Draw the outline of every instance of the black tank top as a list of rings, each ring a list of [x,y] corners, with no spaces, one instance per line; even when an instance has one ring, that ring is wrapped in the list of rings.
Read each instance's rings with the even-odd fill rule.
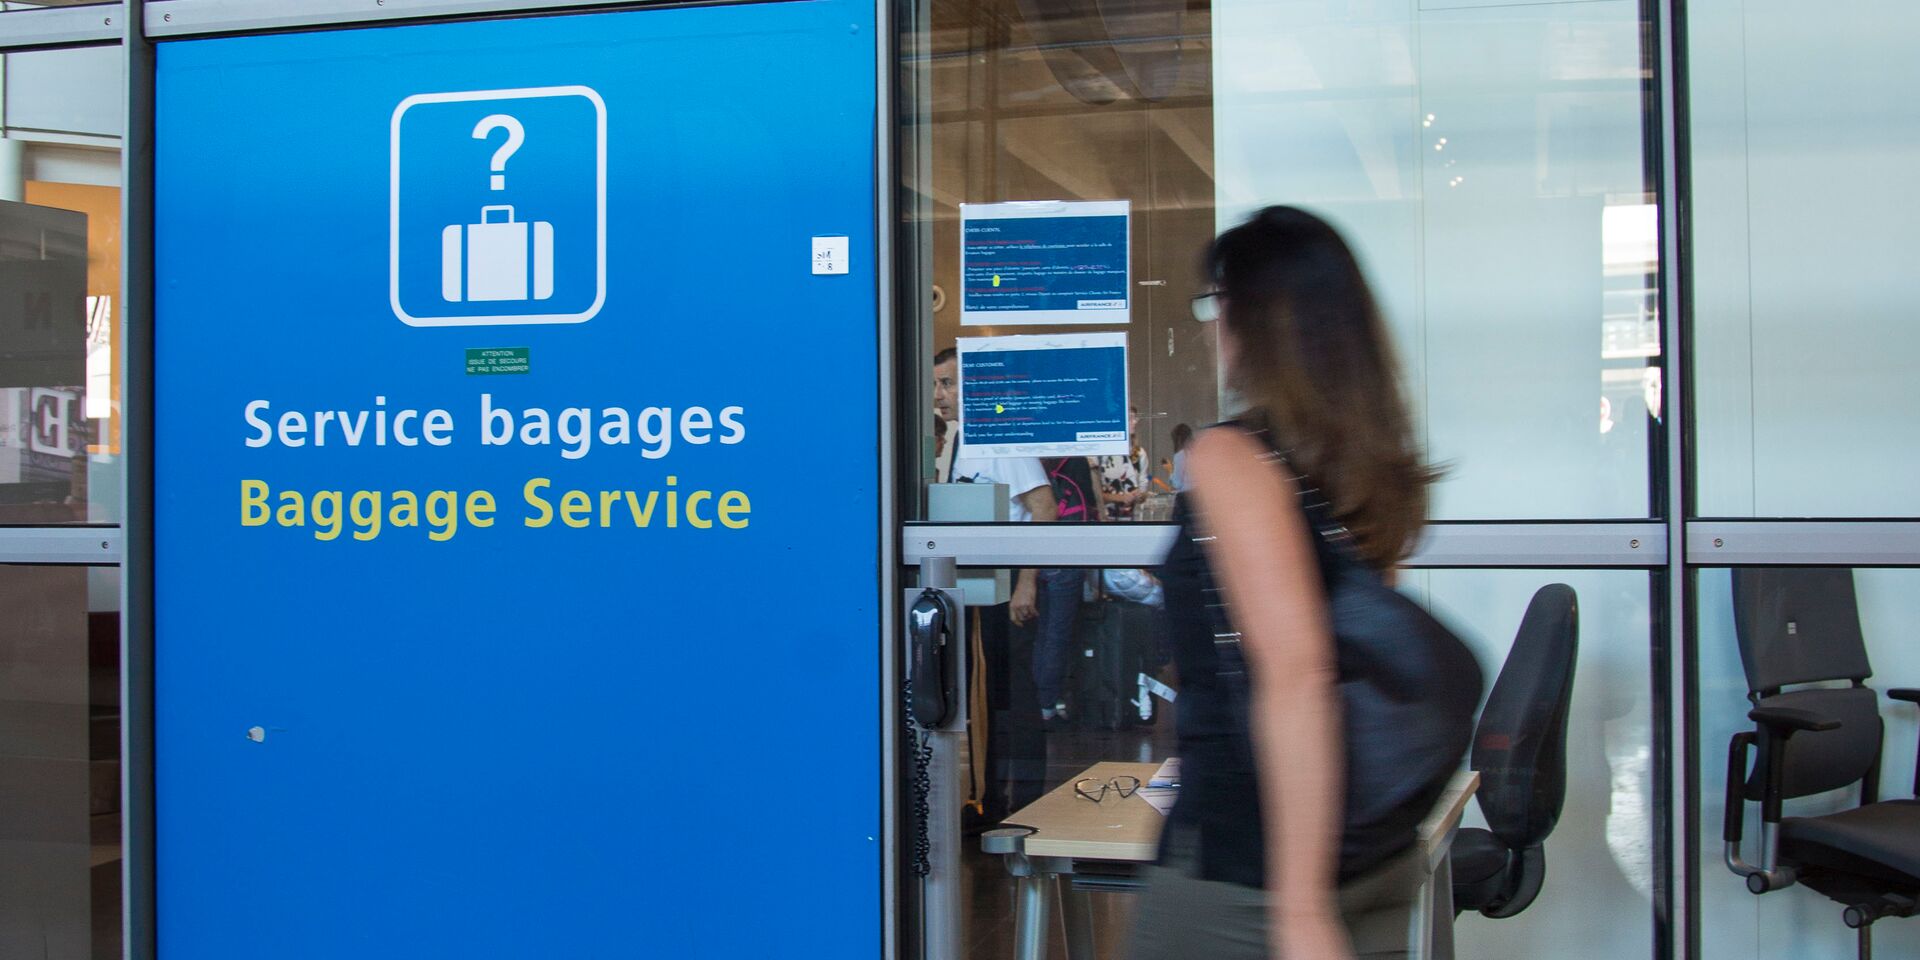
[[[1194,520],[1190,493],[1177,495],[1174,517],[1181,530],[1159,573],[1164,587],[1168,637],[1181,682],[1176,718],[1182,783],[1162,839],[1163,856],[1174,832],[1196,835],[1200,879],[1232,882],[1257,887],[1264,886],[1264,851],[1258,784],[1248,731],[1237,716],[1221,674],[1213,633],[1213,606],[1220,603]]]
[[[1363,875],[1414,845],[1419,824],[1438,801],[1470,742],[1483,679],[1472,653],[1458,637],[1415,604],[1392,592],[1355,552],[1322,491],[1304,477],[1296,508],[1303,512],[1334,627],[1345,768],[1338,873],[1341,882]],[[1183,683],[1177,709],[1183,783],[1166,832],[1197,852],[1200,877],[1264,887],[1265,859],[1257,768],[1249,728],[1251,686],[1230,611],[1216,590],[1190,496],[1182,494],[1174,512],[1181,531],[1162,567],[1168,635]]]
[[[1181,680],[1177,714],[1177,729],[1182,783],[1161,844],[1163,857],[1175,833],[1185,833],[1190,849],[1197,849],[1199,878],[1265,887],[1265,848],[1257,770],[1244,711],[1235,707],[1230,682],[1222,676],[1223,662],[1214,632],[1224,628],[1222,605],[1195,519],[1190,493],[1177,497],[1174,518],[1181,532],[1159,571],[1164,587],[1168,635]],[[1377,856],[1356,857],[1349,844],[1342,843],[1339,879],[1345,881],[1379,864]],[[1327,561],[1317,537],[1314,551],[1324,573]]]

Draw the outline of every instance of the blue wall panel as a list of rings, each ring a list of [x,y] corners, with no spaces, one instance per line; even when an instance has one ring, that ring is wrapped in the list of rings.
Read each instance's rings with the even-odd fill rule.
[[[824,0],[173,42],[160,47],[157,148],[157,791],[160,949],[171,958],[873,956],[879,952],[881,833],[873,29],[870,7]],[[583,323],[462,324],[403,323],[392,302],[395,109],[410,95],[587,86],[605,103],[605,302]],[[406,128],[402,174],[408,297],[431,303],[438,211],[514,204],[517,220],[552,223],[556,303],[575,314],[591,274],[590,108],[559,102],[479,106],[523,114],[525,142],[493,193],[488,168],[503,134],[472,139],[467,113]],[[246,481],[277,509],[284,491],[380,491],[382,529],[346,521],[337,537],[248,508]],[[594,443],[483,443],[482,394],[500,409],[591,410]],[[490,491],[496,506],[490,528],[462,521],[443,541],[390,515],[401,491]],[[522,487],[533,477],[594,496],[585,527],[531,526]],[[283,411],[369,411],[358,446],[331,422],[326,444],[287,445],[272,428]],[[666,524],[666,497],[743,492],[747,525]],[[610,408],[673,410],[673,442],[605,442]],[[448,444],[400,446],[390,427],[400,409],[448,411]],[[849,275],[810,275],[811,237],[849,237]],[[471,374],[468,350],[525,350],[527,374]],[[693,406],[742,409],[691,443],[679,419]],[[623,496],[601,517],[600,490],[659,494],[644,529]],[[496,320],[520,314],[491,301],[466,313]]]

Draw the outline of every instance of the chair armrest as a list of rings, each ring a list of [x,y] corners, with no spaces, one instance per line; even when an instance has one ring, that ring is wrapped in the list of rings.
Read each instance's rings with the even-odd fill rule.
[[[1734,848],[1737,856],[1738,846],[1743,839],[1745,786],[1748,775],[1748,753],[1757,741],[1757,735],[1750,731],[1742,731],[1730,739],[1725,787],[1725,798],[1723,832],[1723,840]],[[1739,873],[1741,868],[1730,863]]]
[[[1837,729],[1841,726],[1841,721],[1804,710],[1779,707],[1757,707],[1748,713],[1748,718],[1782,738],[1788,737],[1797,732],[1822,732]]]
[[[1920,689],[1910,688],[1893,688],[1886,691],[1887,695],[1892,699],[1911,703],[1920,704]],[[1917,759],[1914,786],[1914,796],[1920,799],[1920,760]]]

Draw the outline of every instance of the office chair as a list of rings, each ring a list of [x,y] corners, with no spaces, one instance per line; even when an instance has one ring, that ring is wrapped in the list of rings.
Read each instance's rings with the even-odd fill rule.
[[[1477,725],[1469,766],[1482,776],[1477,798],[1489,828],[1461,828],[1450,849],[1455,911],[1475,910],[1491,918],[1512,917],[1527,908],[1539,893],[1545,874],[1544,841],[1555,827],[1564,801],[1567,724],[1578,644],[1578,598],[1572,587],[1556,583],[1538,589],[1531,601]]]
[[[1735,626],[1756,728],[1733,736],[1729,748],[1724,834],[1726,862],[1756,896],[1800,883],[1844,905],[1843,922],[1858,931],[1860,960],[1871,957],[1871,925],[1880,918],[1913,916],[1920,893],[1920,799],[1878,800],[1883,725],[1875,692],[1864,684],[1871,673],[1859,620],[1852,571],[1846,568],[1743,568],[1732,571]],[[1862,787],[1859,807],[1824,816],[1785,817],[1782,802],[1857,784]],[[1745,802],[1761,804],[1761,851],[1757,867],[1742,858]],[[1920,704],[1920,690],[1887,690],[1892,699]],[[1748,755],[1756,745],[1759,759],[1748,773]]]

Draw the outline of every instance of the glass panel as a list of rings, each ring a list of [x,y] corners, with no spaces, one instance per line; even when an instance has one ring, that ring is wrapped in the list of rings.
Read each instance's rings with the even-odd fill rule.
[[[1650,955],[1653,942],[1653,725],[1648,574],[1640,571],[1432,570],[1409,573],[1407,589],[1428,599],[1433,610],[1476,648],[1490,693],[1534,593],[1548,583],[1563,583],[1575,589],[1579,613],[1579,648],[1566,736],[1565,800],[1558,822],[1545,841],[1545,881],[1536,900],[1517,916],[1494,920],[1470,911],[1456,919],[1456,954],[1461,957],[1613,958]],[[1469,809],[1466,827],[1485,826],[1484,812],[1477,805]]]
[[[1749,719],[1749,684],[1742,660],[1742,627],[1735,603],[1749,611],[1744,628],[1749,638],[1772,637],[1778,651],[1805,650],[1820,677],[1857,673],[1845,665],[1864,654],[1874,692],[1861,698],[1877,710],[1885,728],[1880,743],[1866,742],[1864,760],[1880,762],[1878,795],[1884,799],[1913,798],[1917,738],[1916,707],[1888,699],[1880,690],[1920,686],[1920,649],[1912,641],[1912,625],[1920,615],[1920,569],[1821,568],[1808,577],[1802,572],[1768,567],[1769,576],[1745,580],[1751,572],[1713,569],[1698,572],[1699,717],[1703,822],[1699,824],[1703,955],[1708,960],[1853,960],[1857,937],[1842,921],[1843,905],[1802,884],[1755,896],[1723,864],[1729,742],[1736,734],[1756,729]],[[1862,788],[1854,784],[1786,801],[1784,815],[1808,818],[1858,807]],[[1872,927],[1877,957],[1920,956],[1920,923],[1892,918]],[[1812,748],[1831,758],[1843,758],[1847,727],[1830,733],[1795,735],[1787,749]],[[1792,691],[1812,687],[1846,687],[1846,681],[1796,684],[1792,664],[1776,652],[1759,660],[1775,673],[1761,683],[1778,683]],[[1744,803],[1744,859],[1760,862],[1760,817],[1757,803]],[[1858,769],[1837,772],[1840,780],[1858,780]],[[1901,839],[1910,849],[1913,835],[1910,828]],[[1742,579],[1740,599],[1734,596],[1736,577]]]
[[[114,569],[49,566],[0,566],[0,608],[8,611],[9,627],[0,637],[0,956],[105,960],[121,956],[121,854],[118,570]]]
[[[1778,0],[1688,5],[1688,60],[1691,115],[1694,343],[1699,513],[1704,516],[1804,516],[1903,517],[1920,515],[1920,486],[1891,479],[1910,476],[1920,461],[1919,379],[1912,374],[1920,333],[1909,317],[1920,287],[1908,250],[1920,198],[1912,173],[1920,159],[1920,65],[1904,40],[1920,27],[1920,9],[1899,0],[1859,0],[1809,16],[1807,7]]]
[[[906,164],[910,253],[923,265],[928,353],[967,338],[1125,331],[1128,402],[1140,412],[1133,446],[1154,481],[1171,481],[1175,428],[1210,424],[1233,406],[1221,391],[1210,326],[1193,318],[1189,299],[1201,290],[1197,259],[1212,235],[1269,203],[1304,205],[1332,219],[1360,253],[1395,336],[1429,455],[1451,466],[1433,501],[1435,519],[1624,518],[1650,515],[1649,466],[1661,410],[1657,210],[1648,171],[1646,25],[1635,0],[1528,4],[1436,2],[1398,6],[1228,0],[1199,4],[1137,0],[1075,17],[1043,4],[976,1],[928,6],[930,56],[909,60],[907,142],[925,160]],[[1051,281],[1007,256],[963,281],[962,204],[1127,202],[1130,215],[1128,315],[1083,326],[1028,325],[1009,312],[961,317],[973,297],[1037,296]],[[1056,254],[1024,263],[1091,267],[1096,254]],[[1020,243],[1030,239],[977,238],[969,243]],[[936,509],[929,519],[963,519]]]
[[[1653,717],[1650,644],[1650,576],[1643,571],[1407,570],[1402,588],[1428,605],[1469,643],[1481,663],[1489,692],[1514,643],[1519,626],[1537,590],[1561,582],[1576,591],[1580,633],[1566,734],[1565,802],[1545,843],[1546,881],[1532,904],[1513,918],[1491,919],[1469,910],[1455,921],[1456,953],[1463,957],[1546,956],[1600,960],[1651,955],[1653,938]],[[1096,762],[1117,761],[1155,765],[1176,753],[1179,676],[1170,666],[1158,664],[1159,627],[1151,611],[1111,590],[1108,600],[1083,604],[1075,615],[1061,688],[1064,714],[1034,729],[1032,743],[1045,754],[1003,769],[1045,771],[1014,804],[1013,822],[1023,822],[1017,808],[1042,792],[1077,782]],[[964,846],[968,957],[1013,957],[1015,885],[1004,864],[969,839]],[[1121,883],[1091,897],[1099,955],[1114,955],[1129,934],[1133,897],[1120,864]],[[1011,657],[1013,670],[1038,665],[1034,633],[1014,631],[1002,645],[988,632],[985,655]],[[1136,682],[1117,686],[1110,677],[1128,674],[1138,665],[1166,691],[1140,691]],[[1478,805],[1470,803],[1464,826],[1483,827],[1487,820]],[[1141,722],[1130,700],[1144,696],[1154,716]],[[1011,725],[1017,719],[995,710],[989,722]],[[1102,879],[1117,865],[1094,864]]]
[[[120,479],[120,205],[121,63],[117,46],[4,55],[4,137],[0,137],[0,524],[117,521]]]

